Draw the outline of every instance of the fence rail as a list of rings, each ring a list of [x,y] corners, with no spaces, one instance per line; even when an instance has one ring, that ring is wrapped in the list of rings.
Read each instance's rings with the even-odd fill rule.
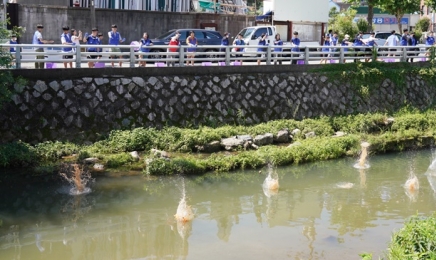
[[[156,66],[168,66],[177,64],[182,67],[188,61],[201,62],[205,66],[209,66],[214,63],[222,66],[237,65],[242,65],[244,61],[259,61],[269,65],[287,62],[300,64],[326,63],[342,63],[365,59],[366,61],[375,60],[390,62],[403,61],[413,58],[418,58],[417,61],[425,61],[430,56],[434,57],[434,47],[421,45],[415,46],[398,46],[394,47],[382,46],[369,47],[365,46],[312,46],[300,47],[298,51],[292,51],[293,47],[289,45],[280,46],[281,51],[273,51],[279,46],[256,46],[252,45],[238,46],[228,46],[206,45],[196,47],[195,58],[189,58],[188,46],[173,46],[163,45],[147,46],[148,52],[140,52],[138,45],[86,45],[74,46],[72,51],[66,53],[62,50],[71,46],[56,44],[35,45],[31,44],[0,44],[0,48],[8,49],[15,48],[14,61],[16,68],[22,68],[23,64],[40,62],[53,63],[75,62],[75,68],[81,68],[84,63],[128,62],[128,67],[135,67],[138,62],[154,62]],[[99,52],[89,52],[86,48],[98,48]],[[36,51],[36,48],[43,49],[43,53]],[[234,49],[243,47],[243,51],[237,51]],[[169,48],[178,50],[170,53]],[[116,52],[112,52],[113,48],[118,48]],[[119,56],[115,60],[111,56]],[[72,55],[72,59],[65,58]]]

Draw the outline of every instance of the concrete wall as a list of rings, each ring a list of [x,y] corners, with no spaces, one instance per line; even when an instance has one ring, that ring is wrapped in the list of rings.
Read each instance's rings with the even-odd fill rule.
[[[111,30],[111,25],[115,23],[118,25],[118,30],[126,40],[127,44],[140,39],[145,31],[153,38],[158,36],[171,29],[184,28],[201,28],[201,24],[212,23],[217,23],[217,30],[222,33],[228,31],[235,35],[244,27],[254,25],[254,16],[236,15],[209,14],[205,13],[179,13],[124,10],[102,9],[96,9],[96,24],[100,31],[106,33]],[[90,9],[86,8],[59,7],[31,5],[20,5],[19,10],[19,25],[27,28],[27,31],[21,39],[21,43],[31,43],[36,28],[36,24],[40,23],[44,24],[43,38],[55,40],[55,43],[60,43],[60,36],[62,33],[62,25],[67,25],[71,28],[82,30],[84,32],[91,32]],[[105,43],[107,43],[107,36],[105,38]]]
[[[28,83],[25,87],[14,86],[14,95],[11,102],[4,106],[0,113],[0,133],[1,141],[5,142],[19,139],[28,142],[40,142],[46,140],[54,140],[93,141],[115,129],[128,129],[136,127],[161,127],[167,125],[188,126],[245,123],[250,124],[285,118],[290,119],[310,118],[325,115],[329,116],[380,111],[394,111],[406,104],[422,109],[432,107],[436,89],[418,77],[406,76],[407,87],[397,87],[387,79],[367,95],[347,82],[329,81],[327,76],[306,72],[315,65],[301,66],[263,66],[224,67],[129,68],[121,69],[108,68],[100,69],[56,69],[48,71],[42,70],[13,70],[14,74],[28,79]]]

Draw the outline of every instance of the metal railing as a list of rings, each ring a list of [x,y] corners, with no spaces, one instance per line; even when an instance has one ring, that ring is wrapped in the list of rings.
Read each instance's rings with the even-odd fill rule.
[[[253,45],[235,46],[223,46],[211,45],[197,46],[194,58],[187,58],[189,46],[173,46],[163,45],[147,46],[148,52],[138,52],[139,47],[135,45],[87,45],[73,46],[73,51],[63,53],[62,48],[69,48],[64,45],[54,44],[35,45],[31,44],[0,44],[0,48],[15,48],[14,64],[16,68],[22,68],[23,64],[43,62],[48,63],[62,63],[75,62],[75,68],[81,68],[83,64],[89,62],[94,63],[127,62],[129,67],[135,67],[138,62],[154,62],[156,66],[168,66],[173,65],[184,66],[186,61],[202,62],[203,67],[214,64],[222,66],[237,65],[242,65],[244,61],[260,61],[268,65],[287,62],[301,64],[313,64],[317,62],[332,63],[340,63],[351,62],[363,59],[368,60],[376,60],[389,62],[406,61],[411,58],[417,58],[421,61],[427,61],[431,46],[397,46],[393,47],[383,46],[313,46],[299,47],[299,51],[293,51],[294,47],[289,45],[277,46],[257,46]],[[99,52],[88,52],[86,48],[99,48]],[[34,48],[43,48],[45,52],[37,52]],[[120,48],[118,52],[111,52],[111,48]],[[169,48],[178,50],[175,52],[169,52]],[[243,51],[235,51],[235,48],[243,48]],[[44,59],[36,59],[36,56],[44,56]],[[74,56],[71,60],[63,56]],[[273,51],[278,47],[282,51]],[[112,56],[119,56],[115,60]]]

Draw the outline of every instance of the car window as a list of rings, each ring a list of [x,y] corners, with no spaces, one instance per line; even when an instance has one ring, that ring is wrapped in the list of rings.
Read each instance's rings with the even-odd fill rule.
[[[185,42],[187,37],[188,37],[189,31],[185,30],[179,30],[180,34],[181,34],[179,38],[179,39],[181,42]]]
[[[254,30],[254,28],[243,28],[245,29],[241,30],[239,34],[242,34],[242,37],[245,38],[249,37]]]
[[[273,35],[272,30],[269,26],[268,29],[268,35]]]
[[[260,28],[256,30],[252,37],[252,39],[256,39],[262,35],[263,34],[267,34],[267,28],[263,27],[264,28]]]
[[[155,38],[158,39],[169,39],[173,36],[174,36],[175,31],[168,31],[170,32],[166,32],[166,33],[161,35]]]
[[[197,40],[204,39],[205,38],[203,32],[201,31],[194,31],[195,35],[195,38],[197,38]]]
[[[388,38],[390,34],[386,33],[378,33],[376,36],[376,38],[383,39],[387,39]]]
[[[213,33],[209,32],[205,32],[207,40],[208,39],[219,39],[221,38],[217,35]]]

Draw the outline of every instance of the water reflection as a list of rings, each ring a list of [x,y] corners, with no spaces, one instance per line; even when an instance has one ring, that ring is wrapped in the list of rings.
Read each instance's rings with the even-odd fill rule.
[[[347,159],[296,166],[277,168],[277,174],[280,178],[280,189],[277,193],[266,195],[262,187],[265,176],[255,171],[215,174],[185,179],[185,185],[189,195],[189,203],[195,211],[195,218],[183,224],[172,217],[180,199],[180,178],[144,178],[140,177],[98,178],[93,186],[93,192],[86,195],[70,196],[59,191],[58,187],[38,184],[18,190],[14,186],[0,195],[0,219],[4,222],[0,229],[0,259],[61,259],[148,259],[152,258],[187,259],[224,259],[234,257],[259,259],[336,259],[339,251],[345,259],[356,258],[357,252],[370,251],[378,254],[383,251],[393,229],[401,227],[403,220],[417,212],[427,214],[436,208],[434,187],[436,176],[427,169],[428,184],[422,184],[419,198],[413,203],[409,203],[403,189],[404,179],[411,160],[407,154],[372,156],[371,168],[355,170],[353,159]],[[415,153],[414,171],[419,178],[428,166],[429,151]],[[356,183],[352,189],[338,189],[336,183]]]

